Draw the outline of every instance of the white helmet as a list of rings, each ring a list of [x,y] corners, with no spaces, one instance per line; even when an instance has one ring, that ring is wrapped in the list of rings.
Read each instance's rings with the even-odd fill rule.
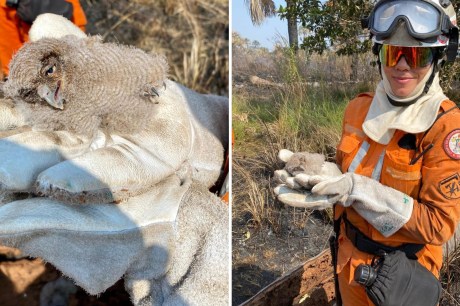
[[[363,27],[369,29],[374,43],[379,44],[386,44],[411,47],[447,47],[447,61],[453,61],[457,55],[458,43],[458,31],[456,13],[451,1],[447,0],[380,0],[375,6],[369,17],[362,20]]]

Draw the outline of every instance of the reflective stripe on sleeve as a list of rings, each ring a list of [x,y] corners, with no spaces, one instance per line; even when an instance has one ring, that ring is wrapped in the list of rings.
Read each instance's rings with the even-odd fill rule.
[[[385,154],[385,150],[383,150],[379,157],[379,159],[375,168],[372,173],[372,178],[377,181],[380,181],[380,178],[382,170],[383,162]]]
[[[367,153],[370,146],[370,144],[366,141],[364,141],[361,145],[357,153],[351,163],[349,167],[347,172],[355,172],[355,171],[359,164],[360,164]]]

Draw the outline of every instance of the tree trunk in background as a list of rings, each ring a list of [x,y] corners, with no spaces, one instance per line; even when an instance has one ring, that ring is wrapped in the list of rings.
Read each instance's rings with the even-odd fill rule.
[[[358,72],[359,62],[360,60],[358,55],[354,56],[352,56],[351,70],[350,81],[351,81],[355,82],[358,81]]]
[[[298,47],[298,37],[297,20],[296,16],[293,16],[289,15],[287,19],[288,21],[288,28],[289,44],[291,48],[293,48],[297,53]],[[286,1],[288,12],[290,7],[295,6],[295,0],[286,0]]]

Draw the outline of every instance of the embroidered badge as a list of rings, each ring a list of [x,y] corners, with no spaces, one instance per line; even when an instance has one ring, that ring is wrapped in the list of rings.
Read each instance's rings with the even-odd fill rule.
[[[438,42],[442,43],[443,44],[447,43],[448,39],[447,37],[443,35],[439,35],[437,38]]]
[[[459,160],[460,158],[460,129],[456,129],[454,130],[448,134],[444,141],[443,146],[446,153],[451,158]]]
[[[455,174],[443,180],[439,183],[439,190],[444,197],[448,199],[456,199],[460,198],[460,177],[458,173]]]

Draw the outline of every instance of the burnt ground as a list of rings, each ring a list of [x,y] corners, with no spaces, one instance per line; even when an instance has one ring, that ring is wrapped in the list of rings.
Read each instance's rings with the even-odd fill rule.
[[[329,247],[328,240],[332,232],[332,224],[324,212],[314,211],[289,207],[275,200],[272,193],[271,180],[273,169],[267,168],[266,156],[253,157],[250,152],[254,143],[248,143],[246,139],[241,140],[236,133],[233,159],[232,186],[232,305],[239,305],[252,297],[262,289],[281,277],[289,275],[296,269],[300,267],[308,260],[316,256]],[[269,103],[272,98],[272,87],[255,86],[245,83],[239,88],[235,87],[233,92],[246,97],[257,97],[258,103],[263,104]],[[277,294],[276,298],[272,300],[273,305],[292,305],[286,302],[295,297],[295,292],[289,290],[281,294]],[[248,118],[254,114],[246,114],[232,113],[233,121],[238,120],[243,122],[248,130],[253,128],[248,123]],[[267,144],[269,140],[257,132],[252,131],[256,141],[260,141],[262,146]],[[330,287],[323,287],[321,296],[331,296]],[[315,275],[321,271],[321,267],[312,266],[308,269]],[[244,168],[238,171],[235,161]],[[302,289],[294,284],[290,288]],[[320,302],[316,305],[325,305],[329,304]],[[287,292],[294,295],[288,297]],[[258,160],[263,166],[257,165]],[[274,169],[280,169],[278,164]],[[308,300],[310,306],[313,300]],[[326,299],[318,299],[324,302]]]
[[[46,284],[59,278],[62,274],[52,266],[44,263],[41,259],[37,259],[22,257],[18,250],[2,247],[0,247],[0,305],[5,306],[38,306],[40,299],[40,293],[42,289]],[[123,281],[118,281],[116,284],[98,296],[89,296],[82,288],[77,288],[73,293],[69,295],[68,302],[68,306],[119,306],[132,305],[128,295],[125,291],[123,285]]]
[[[232,305],[239,305],[254,295],[260,290],[280,277],[288,275],[307,260],[317,255],[328,248],[328,239],[332,231],[332,226],[326,222],[320,214],[313,213],[307,217],[303,227],[291,226],[289,220],[293,219],[293,208],[285,208],[280,211],[285,217],[281,229],[277,234],[268,226],[255,228],[246,218],[233,215],[232,228]],[[311,273],[318,274],[312,266]]]
[[[332,232],[332,226],[316,213],[307,216],[304,229],[287,229],[276,235],[267,227],[256,229],[246,224],[239,218],[233,217],[232,240],[233,244],[232,257],[232,305],[257,306],[288,306],[292,305],[317,306],[334,306],[335,295],[332,264],[328,247],[328,239]],[[460,306],[460,258],[458,253],[454,253],[450,265],[445,263],[441,273],[441,281],[443,290],[439,306]]]
[[[329,250],[325,250],[317,256],[308,260],[307,262],[264,288],[264,290],[244,303],[245,306],[275,306],[284,305],[317,306],[332,306],[335,304],[334,281],[332,274],[331,257]]]

